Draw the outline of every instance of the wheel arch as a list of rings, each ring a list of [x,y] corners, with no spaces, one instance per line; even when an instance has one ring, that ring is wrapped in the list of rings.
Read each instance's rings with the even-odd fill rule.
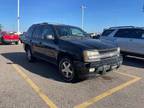
[[[59,63],[59,62],[63,57],[67,57],[71,59],[73,62],[74,58],[73,55],[68,53],[62,52],[61,51],[58,55],[57,59],[58,63]]]
[[[29,47],[30,49],[30,45],[26,44],[25,43],[24,48],[25,52]]]

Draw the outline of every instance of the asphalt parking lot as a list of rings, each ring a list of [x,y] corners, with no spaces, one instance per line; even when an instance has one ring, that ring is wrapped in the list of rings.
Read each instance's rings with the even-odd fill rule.
[[[118,71],[110,73],[104,76],[90,79],[81,82],[75,83],[66,83],[62,81],[57,71],[57,67],[53,65],[40,60],[34,63],[29,63],[26,58],[22,45],[1,45],[0,48],[0,108],[59,108],[103,108],[107,107],[108,108],[143,108],[144,104],[144,59],[131,57],[127,57],[124,61],[123,65]]]

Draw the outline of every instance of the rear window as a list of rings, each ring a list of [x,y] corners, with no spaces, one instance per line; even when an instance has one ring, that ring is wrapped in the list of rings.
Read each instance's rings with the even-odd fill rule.
[[[102,36],[108,36],[115,30],[105,30],[102,34]]]
[[[144,34],[144,30],[142,29],[120,29],[115,35],[114,37],[128,38],[142,38]]]

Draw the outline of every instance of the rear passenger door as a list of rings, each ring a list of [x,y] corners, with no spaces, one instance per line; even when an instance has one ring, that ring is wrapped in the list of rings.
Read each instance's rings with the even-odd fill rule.
[[[43,56],[42,51],[42,44],[41,46],[42,42],[42,33],[41,35],[42,31],[42,27],[39,25],[37,25],[37,27],[36,25],[32,34],[32,38],[31,42],[32,46],[32,51],[34,55],[42,57]]]
[[[144,30],[140,29],[133,29],[132,28],[131,33],[128,44],[129,44],[129,49],[130,49],[132,53],[140,54],[144,54]]]
[[[122,51],[124,51],[132,53],[140,54],[144,54],[144,36],[143,38],[144,34],[144,30],[135,28],[131,28],[127,29],[122,29],[118,31],[115,35],[116,39],[117,37],[118,46],[120,46]]]

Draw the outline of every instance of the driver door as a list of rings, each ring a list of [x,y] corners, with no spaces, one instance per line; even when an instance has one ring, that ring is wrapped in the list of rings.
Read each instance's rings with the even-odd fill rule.
[[[57,58],[58,52],[58,47],[57,42],[55,38],[55,33],[53,27],[49,25],[45,25],[47,26],[43,26],[42,36],[43,40],[41,44],[42,46],[42,52],[45,57],[47,61],[54,63],[55,63]]]

